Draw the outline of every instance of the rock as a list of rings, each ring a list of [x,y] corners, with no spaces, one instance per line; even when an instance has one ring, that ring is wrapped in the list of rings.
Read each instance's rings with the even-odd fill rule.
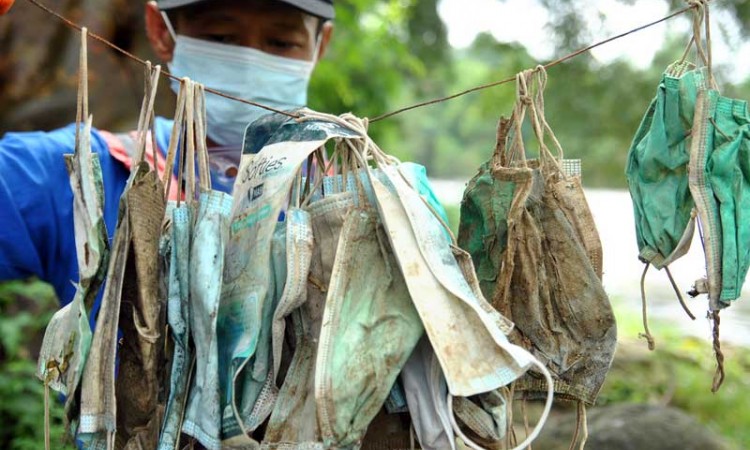
[[[728,446],[720,437],[685,413],[675,408],[645,404],[621,404],[588,409],[588,427],[589,435],[585,448],[589,450],[727,450]],[[552,417],[538,439],[533,444],[531,448],[545,450],[567,450],[575,427],[577,413],[573,411],[559,414]]]

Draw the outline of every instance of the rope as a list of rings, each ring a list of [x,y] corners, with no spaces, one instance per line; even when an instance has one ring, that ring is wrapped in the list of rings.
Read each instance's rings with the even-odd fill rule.
[[[542,66],[545,70],[560,64],[598,47],[666,21],[694,9],[701,11],[705,8],[708,0],[688,0],[689,5],[664,17],[595,43],[559,58]],[[474,87],[451,95],[418,103],[376,116],[369,122],[375,122],[415,109],[447,101],[475,92],[515,81],[517,76],[512,76],[501,80]],[[300,118],[298,114],[289,113],[263,104],[233,96],[214,89],[204,88],[206,92],[293,118]],[[99,35],[89,32],[87,35],[131,59],[145,66],[149,63]],[[82,31],[83,27],[43,4],[38,0],[26,0],[30,3],[47,13],[55,17],[71,28]],[[173,80],[180,81],[180,79],[166,71],[162,71],[161,74]],[[710,30],[707,28],[707,37],[710,43]]]

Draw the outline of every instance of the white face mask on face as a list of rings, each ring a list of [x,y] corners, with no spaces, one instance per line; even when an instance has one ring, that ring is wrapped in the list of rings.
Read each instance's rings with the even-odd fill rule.
[[[212,42],[175,34],[168,19],[163,15],[176,44],[172,60],[168,65],[171,73],[178,77],[187,77],[217,91],[282,110],[295,109],[306,105],[309,80],[316,61],[320,39],[312,61],[306,61],[272,55],[253,48]],[[207,136],[219,146],[240,148],[247,125],[270,111],[213,94],[206,93]],[[172,79],[172,88],[176,93],[180,83]]]

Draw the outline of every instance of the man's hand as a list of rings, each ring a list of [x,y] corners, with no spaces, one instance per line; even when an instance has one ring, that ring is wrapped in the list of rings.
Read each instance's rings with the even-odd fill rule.
[[[4,15],[10,10],[14,3],[14,0],[0,0],[0,16]]]

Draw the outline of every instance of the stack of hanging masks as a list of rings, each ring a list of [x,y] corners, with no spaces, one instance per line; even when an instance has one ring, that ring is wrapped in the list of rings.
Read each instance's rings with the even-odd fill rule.
[[[39,375],[47,383],[57,376],[49,385],[66,396],[66,417],[70,430],[84,446],[92,448],[135,447],[158,438],[163,364],[162,305],[158,293],[158,240],[163,216],[164,190],[158,177],[144,161],[147,131],[153,124],[153,107],[160,67],[146,69],[146,88],[138,128],[138,139],[133,168],[120,201],[117,226],[111,249],[107,247],[107,237],[102,214],[103,195],[100,166],[90,147],[91,119],[88,115],[87,92],[86,30],[82,34],[78,122],[75,153],[66,158],[74,197],[75,236],[81,277],[74,301],[55,315],[48,326],[39,360]],[[106,280],[95,332],[92,337],[87,318],[106,270]],[[80,129],[82,119],[86,120],[85,128]]]
[[[76,204],[76,233],[81,269],[79,296],[50,323],[38,369],[45,384],[68,395],[68,418],[80,447],[90,449],[174,449],[197,443],[210,450],[225,448],[314,449],[337,448],[392,448],[370,424],[391,409],[408,410],[422,449],[499,446],[506,432],[506,387],[535,366],[546,381],[547,402],[540,422],[517,449],[527,446],[538,434],[551,408],[553,383],[543,364],[525,349],[507,341],[513,324],[489,305],[480,289],[470,256],[456,246],[420,166],[400,162],[382,152],[367,135],[366,122],[349,115],[338,117],[301,109],[295,119],[279,114],[267,116],[249,126],[234,196],[212,190],[209,174],[203,87],[184,78],[181,82],[163,182],[145,159],[159,72],[159,67],[147,69],[146,92],[139,121],[133,168],[119,203],[119,215],[109,257],[101,214],[101,186],[98,165],[87,146],[89,125],[82,129],[74,155],[68,158]],[[85,313],[106,271],[106,283],[93,337]],[[86,115],[85,46],[82,52],[81,120]],[[175,164],[181,197],[167,201]]]
[[[706,277],[696,281],[692,294],[708,293],[710,315],[714,321],[714,346],[719,364],[713,390],[718,389],[723,375],[718,337],[719,311],[738,298],[750,264],[750,223],[745,216],[750,207],[750,167],[748,163],[750,121],[746,101],[721,96],[712,75],[708,4],[701,2],[694,9],[693,37],[681,60],[669,66],[662,77],[656,96],[645,115],[631,145],[626,173],[634,207],[636,231],[640,260],[659,269],[665,268],[688,251],[697,221],[700,229],[706,264]],[[693,43],[703,66],[696,67],[685,60]],[[706,39],[705,47],[701,34],[702,23],[705,23]]]
[[[205,335],[216,335],[215,330],[204,331],[207,326],[190,313],[197,310],[201,317],[216,317],[222,276],[221,231],[227,232],[226,221],[232,197],[211,190],[208,175],[208,157],[205,145],[205,112],[202,87],[185,78],[181,84],[164,182],[145,157],[149,137],[153,144],[154,104],[160,68],[147,66],[145,93],[139,119],[132,169],[119,203],[119,213],[111,248],[106,245],[108,241],[102,214],[103,191],[98,160],[89,148],[91,123],[87,105],[86,30],[82,36],[78,123],[75,153],[66,158],[73,192],[76,240],[81,276],[75,300],[55,315],[48,326],[40,354],[38,374],[46,384],[66,396],[66,417],[70,432],[81,448],[110,449],[130,448],[144,449],[175,448],[184,423],[196,424],[206,401],[200,398],[200,389],[192,388],[196,412],[190,414],[188,390],[194,354],[205,350],[204,346],[194,351],[189,334],[197,341]],[[185,198],[167,202],[178,146],[181,150],[178,183],[182,185],[182,173],[186,171]],[[106,272],[106,279],[93,337],[87,318]],[[210,376],[202,378],[203,372],[196,370],[201,386],[210,386]],[[210,390],[218,407],[218,380]],[[200,174],[200,196],[195,197],[196,173]],[[166,340],[167,321],[172,339]],[[199,434],[199,425],[187,430]]]
[[[497,310],[514,322],[515,327],[509,336],[511,341],[525,348],[541,360],[552,374],[556,398],[578,402],[580,426],[585,418],[585,406],[594,403],[611,364],[616,344],[616,324],[610,304],[601,282],[602,260],[601,244],[580,183],[580,176],[563,168],[569,163],[562,159],[562,149],[545,119],[543,95],[547,77],[542,66],[517,75],[517,99],[511,120],[501,119],[494,155],[468,184],[461,206],[459,242],[471,255],[476,265],[481,288]],[[524,399],[536,399],[545,391],[541,375],[532,370],[514,384],[515,395]],[[538,159],[527,160],[522,126],[527,112],[539,147]],[[553,155],[546,145],[547,138],[553,142],[559,155]],[[578,439],[578,426],[573,441]]]
[[[456,448],[456,436],[464,435],[450,409],[468,396],[490,393],[512,382],[538,361],[532,355],[506,340],[512,325],[486,302],[478,287],[469,256],[452,243],[452,239],[429,196],[423,167],[400,163],[384,153],[368,138],[364,122],[350,115],[337,117],[300,109],[297,120],[279,114],[267,116],[248,127],[229,223],[220,302],[217,315],[219,413],[210,420],[221,427],[213,436],[191,434],[208,448],[266,448],[270,449],[385,448],[364,439],[370,423],[381,414],[395,384],[403,392],[422,448]],[[459,420],[498,429],[491,419],[503,416],[503,400],[491,395],[487,404],[455,409]],[[215,414],[214,403],[204,404],[203,419]]]

